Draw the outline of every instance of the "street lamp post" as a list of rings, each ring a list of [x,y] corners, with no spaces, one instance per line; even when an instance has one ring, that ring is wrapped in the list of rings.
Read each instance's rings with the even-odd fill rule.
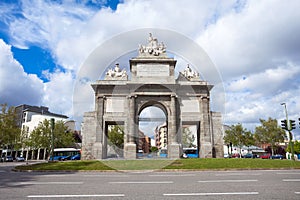
[[[289,144],[291,148],[292,158],[292,160],[295,160],[294,155],[294,147],[292,139],[293,139],[293,136],[291,132],[292,128],[288,119],[288,115],[286,103],[281,103],[281,105],[283,105],[285,109],[286,120],[288,133],[289,133]]]
[[[51,120],[51,160],[53,163],[54,159],[54,134],[55,120],[54,118],[51,118],[50,122]]]

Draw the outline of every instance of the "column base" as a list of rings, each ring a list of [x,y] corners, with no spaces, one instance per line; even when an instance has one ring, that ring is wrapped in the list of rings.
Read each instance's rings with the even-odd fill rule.
[[[213,157],[212,150],[212,144],[208,142],[204,143],[200,146],[200,158],[211,158]]]
[[[168,145],[168,151],[169,155],[168,153],[168,158],[173,159],[179,159],[180,157],[180,151],[181,153],[180,148],[180,144],[170,144],[172,145]]]
[[[104,158],[102,152],[102,143],[98,142],[97,142],[93,144],[93,155],[95,159],[102,159]]]
[[[125,145],[124,154],[124,158],[129,160],[131,159],[135,159],[137,158],[136,151],[136,144],[132,143],[128,143],[126,144]]]

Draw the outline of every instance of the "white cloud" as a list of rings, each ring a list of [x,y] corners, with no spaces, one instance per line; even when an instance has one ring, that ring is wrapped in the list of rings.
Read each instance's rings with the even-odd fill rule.
[[[300,52],[300,41],[296,38],[300,30],[300,21],[299,23],[300,14],[296,9],[299,5],[299,1],[292,1],[288,4],[281,1],[249,1],[241,12],[232,12],[221,18],[214,24],[210,25],[206,31],[198,39],[199,43],[208,53],[220,68],[221,73],[225,79],[243,74],[250,74],[248,73],[263,71],[279,63],[294,62],[299,63],[300,60],[298,56]]]
[[[43,84],[41,80],[37,76],[33,74],[27,74],[24,70],[20,63],[16,61],[13,57],[11,50],[11,46],[6,44],[1,38],[0,41],[0,103],[7,103],[14,106],[21,104],[27,104],[40,105],[43,92]]]
[[[44,75],[48,78],[49,82],[45,83],[44,84],[44,88],[43,105],[47,105],[47,107],[51,108],[51,111],[55,113],[63,114],[69,116],[73,114],[72,106],[72,102],[73,86],[74,78],[71,72],[62,72],[58,70],[57,71],[53,73],[49,73],[48,71],[44,71]]]
[[[294,80],[300,77],[300,66],[296,66],[289,63],[287,65],[278,67],[265,70],[264,72],[260,72],[256,74],[253,73],[248,76],[241,77],[237,80],[231,81],[227,87],[228,92],[243,91],[249,91],[254,92],[262,96],[266,96],[278,94],[295,86]]]
[[[260,118],[274,117],[279,119],[282,115],[282,109],[279,102],[285,102],[294,107],[289,111],[294,118],[300,109],[299,101],[299,88],[300,42],[298,38],[300,31],[300,14],[297,10],[300,2],[291,0],[287,3],[280,1],[191,1],[163,1],[159,0],[149,1],[142,1],[128,0],[118,6],[116,11],[106,8],[96,10],[68,1],[59,4],[54,2],[42,1],[35,3],[28,1],[23,1],[22,13],[26,18],[18,18],[12,19],[12,15],[5,15],[7,21],[13,21],[9,25],[13,45],[26,47],[31,43],[40,45],[49,49],[55,59],[56,63],[62,66],[67,72],[57,71],[49,75],[50,79],[45,88],[46,94],[43,102],[63,113],[69,113],[72,102],[67,106],[67,100],[72,101],[69,93],[74,83],[74,77],[84,61],[96,47],[120,33],[140,28],[161,28],[179,32],[197,41],[214,61],[222,76],[227,93],[225,122],[232,123],[245,122],[253,124]],[[90,110],[93,99],[84,99],[93,92],[89,84],[83,83],[81,88],[83,92],[79,97],[81,102],[89,102],[84,109]],[[212,90],[215,108],[219,108],[223,101],[219,102],[218,91],[221,91],[222,84]],[[59,85],[64,85],[67,90],[60,91]],[[100,66],[104,69],[108,66]],[[89,83],[96,80],[88,80]]]

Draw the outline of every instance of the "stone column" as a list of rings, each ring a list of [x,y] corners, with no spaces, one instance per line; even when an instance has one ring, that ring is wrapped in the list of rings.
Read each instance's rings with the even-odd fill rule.
[[[96,119],[95,126],[96,124],[95,137],[95,142],[93,146],[93,154],[96,159],[102,159],[106,157],[106,150],[105,145],[103,145],[104,132],[103,127],[103,122],[104,108],[104,104],[105,96],[102,96],[96,95],[95,109],[96,113]]]
[[[137,96],[129,96],[128,99],[129,103],[129,107],[127,115],[128,115],[129,132],[125,134],[127,134],[127,142],[125,145],[124,159],[136,159],[136,149],[135,138],[136,134],[135,125],[135,97]]]
[[[170,131],[170,144],[174,144],[179,142],[177,142],[176,125],[176,98],[175,100],[176,96],[175,95],[171,95],[171,108],[170,106],[171,111],[170,122],[171,120]]]
[[[135,138],[135,96],[131,96],[130,98],[129,109],[129,143],[134,143],[135,140],[134,136]]]
[[[96,125],[97,123],[96,132],[96,142],[103,142],[103,136],[104,132],[103,125],[104,106],[104,102],[105,96],[97,96],[95,105],[96,109],[97,116],[97,120]]]
[[[212,156],[212,151],[211,132],[210,118],[209,101],[209,97],[205,96],[204,95],[201,99],[202,118],[200,130],[200,138],[201,142],[200,151],[200,157],[203,158],[211,158]]]
[[[171,95],[170,110],[171,110],[170,114],[170,121],[171,123],[169,127],[170,127],[168,131],[168,139],[170,139],[170,141],[168,143],[168,157],[172,159],[175,159],[180,158],[180,145],[178,144],[177,133],[177,120],[176,99],[176,95],[174,94]]]

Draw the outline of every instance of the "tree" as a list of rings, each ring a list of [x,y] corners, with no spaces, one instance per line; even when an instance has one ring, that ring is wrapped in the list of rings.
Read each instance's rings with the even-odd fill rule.
[[[243,127],[241,124],[236,124],[238,125],[232,125],[229,129],[225,131],[226,135],[224,137],[224,142],[228,144],[231,144],[240,148],[240,156],[241,154],[241,148],[244,146],[249,146],[254,144],[253,135],[251,132],[244,128]]]
[[[122,155],[124,144],[124,130],[123,126],[116,125],[112,125],[110,130],[108,132],[108,143],[114,150],[118,155]]]
[[[151,146],[150,152],[154,153],[158,152],[159,148],[158,150],[158,147],[154,146]]]
[[[294,149],[294,153],[296,154],[300,154],[300,142],[296,140],[294,143],[294,147],[293,145]],[[287,152],[291,152],[291,148],[290,143],[287,148]]]
[[[188,148],[195,147],[195,145],[193,144],[195,140],[195,136],[193,135],[191,130],[187,127],[185,128],[183,128],[182,137],[182,142],[183,148]]]
[[[16,123],[17,117],[14,107],[8,107],[7,104],[1,104],[0,119],[0,146],[10,149],[18,148],[20,144],[21,129],[18,127]]]
[[[286,136],[286,134],[284,130],[279,126],[276,119],[269,118],[268,120],[260,119],[261,125],[261,126],[256,127],[254,136],[255,138],[256,143],[261,144],[270,144],[272,156],[274,153],[274,148],[275,148],[277,143],[282,142],[283,142]]]
[[[51,148],[51,127],[50,120],[45,119],[44,121],[39,123],[39,124],[30,134],[30,136],[26,143],[28,147],[30,147],[33,149],[37,149],[42,148],[47,150],[48,152]],[[74,146],[74,140],[73,133],[70,132],[67,127],[62,120],[59,120],[55,122],[55,126],[53,134],[54,138],[54,148],[59,148],[70,147]]]

